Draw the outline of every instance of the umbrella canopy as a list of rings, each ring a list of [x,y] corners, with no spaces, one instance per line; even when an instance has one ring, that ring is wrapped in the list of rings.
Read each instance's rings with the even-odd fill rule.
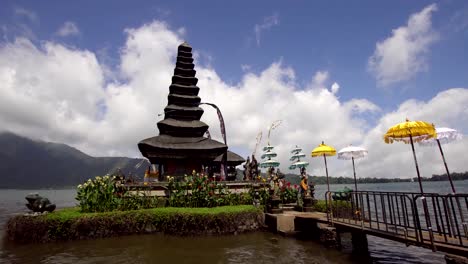
[[[358,147],[350,145],[350,146],[344,148],[339,151],[338,152],[338,159],[348,160],[362,158],[367,156],[368,152],[365,148],[361,147]]]
[[[260,167],[264,168],[277,167],[281,164],[279,162],[275,160],[270,159],[260,163]]]
[[[303,161],[300,161],[296,162],[289,166],[289,169],[294,170],[292,169],[300,168],[304,168],[308,166],[309,164],[309,162]]]
[[[384,136],[385,143],[390,144],[396,141],[402,141],[406,143],[410,143],[410,137],[413,142],[418,142],[432,138],[436,138],[436,131],[433,124],[427,122],[421,121],[409,121],[407,118],[406,122],[400,123],[391,127]]]
[[[261,158],[263,159],[267,158],[276,157],[277,155],[276,153],[270,150],[268,150],[268,151],[263,154],[262,154]]]
[[[463,138],[463,135],[456,130],[454,129],[443,127],[438,128],[437,126],[436,131],[437,136],[432,138],[420,141],[419,144],[425,146],[433,146],[437,145],[437,140],[439,140],[440,144],[445,144],[449,143],[453,141],[460,140]]]
[[[396,141],[401,141],[405,143],[411,143],[417,174],[421,193],[423,193],[423,189],[420,174],[416,156],[414,148],[414,142],[418,142],[432,138],[434,138],[437,136],[436,131],[434,125],[427,122],[421,121],[410,121],[406,118],[406,122],[400,123],[391,127],[383,137],[385,143],[390,144]]]
[[[353,170],[354,179],[355,187],[355,191],[357,191],[357,184],[355,168],[354,160],[356,159],[363,158],[367,156],[368,152],[365,148],[361,147],[356,147],[351,145],[342,149],[338,152],[338,159],[348,160],[352,160]]]
[[[462,139],[462,134],[457,131],[457,130],[449,128],[443,127],[439,128],[436,128],[437,137],[420,141],[419,144],[425,146],[430,146],[437,145],[439,148],[446,171],[453,193],[456,193],[456,190],[452,180],[444,154],[442,149],[441,144],[446,144],[453,141]]]
[[[291,152],[291,154],[301,152],[302,150],[303,149],[296,146]]]
[[[311,156],[313,157],[324,156],[322,155],[328,156],[332,156],[336,155],[336,150],[332,147],[324,144],[324,142],[321,143],[323,144],[321,144],[311,152]]]
[[[328,170],[327,165],[326,156],[332,156],[336,155],[336,150],[332,147],[324,144],[323,140],[322,142],[318,147],[313,150],[312,149],[311,155],[312,157],[316,157],[323,156],[325,164],[326,173],[327,183],[327,188],[329,192],[330,190],[329,185]]]
[[[306,157],[306,154],[302,153],[298,153],[293,155],[292,155],[290,159],[290,161],[298,160],[298,159]]]
[[[263,151],[268,151],[273,149],[274,147],[269,145],[267,147],[266,145],[263,149]]]

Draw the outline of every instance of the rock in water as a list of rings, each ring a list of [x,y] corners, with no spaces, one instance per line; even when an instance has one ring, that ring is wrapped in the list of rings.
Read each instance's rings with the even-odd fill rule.
[[[38,193],[33,193],[28,195],[24,198],[28,201],[28,204],[26,204],[26,207],[34,212],[38,212],[42,213],[45,211],[51,212],[55,210],[56,206],[56,205],[51,203],[48,198],[41,197]]]

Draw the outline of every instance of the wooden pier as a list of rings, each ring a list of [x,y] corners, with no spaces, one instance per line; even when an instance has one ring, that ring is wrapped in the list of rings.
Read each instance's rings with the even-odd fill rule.
[[[453,194],[449,195],[390,192],[367,192],[353,192],[350,199],[346,201],[339,201],[333,200],[333,192],[327,192],[326,196],[328,213],[287,211],[276,215],[266,214],[265,221],[268,226],[278,232],[285,235],[306,232],[313,233],[325,228],[332,229],[336,234],[337,243],[340,243],[340,233],[351,233],[353,238],[353,245],[367,245],[365,234],[383,238],[413,246],[417,246],[460,256],[468,256],[468,230],[467,226],[468,212],[468,194]]]

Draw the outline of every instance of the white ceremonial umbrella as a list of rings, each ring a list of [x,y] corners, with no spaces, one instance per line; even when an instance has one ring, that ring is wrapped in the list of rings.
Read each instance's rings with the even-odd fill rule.
[[[354,179],[355,185],[355,189],[356,193],[358,191],[357,187],[357,183],[356,176],[354,160],[357,159],[366,157],[368,155],[368,151],[364,148],[362,147],[358,147],[350,145],[351,146],[346,147],[342,149],[338,152],[338,159],[347,160],[352,160],[353,170]]]
[[[424,140],[419,142],[420,145],[425,146],[432,146],[437,145],[439,148],[444,164],[449,181],[450,182],[453,193],[456,193],[456,191],[452,180],[449,171],[445,158],[441,145],[442,144],[446,144],[452,142],[452,141],[461,140],[463,137],[461,133],[454,129],[443,127],[439,128],[436,128],[436,132],[437,134],[436,138],[432,138]]]

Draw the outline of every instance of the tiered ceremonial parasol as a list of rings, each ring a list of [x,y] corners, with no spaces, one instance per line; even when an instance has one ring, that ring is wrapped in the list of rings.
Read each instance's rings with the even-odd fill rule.
[[[264,161],[260,163],[260,167],[265,168],[277,167],[281,164],[279,162],[271,158],[273,158],[277,156],[277,154],[273,151],[274,147],[270,145],[269,145],[263,148],[263,150],[264,152],[261,157]]]
[[[427,146],[431,146],[438,145],[444,164],[449,181],[450,182],[453,193],[456,193],[456,191],[452,180],[450,174],[445,158],[441,145],[442,144],[446,144],[456,140],[461,140],[463,136],[457,130],[449,128],[442,127],[440,128],[436,128],[437,137],[436,135],[436,137],[425,140],[419,142],[420,145]]]
[[[293,170],[297,168],[301,169],[306,167],[310,164],[309,163],[305,161],[301,161],[301,159],[306,157],[306,154],[302,153],[302,149],[297,146],[291,151],[292,157],[291,155],[290,161],[294,162],[289,166],[290,171],[291,170]]]
[[[384,136],[385,143],[390,144],[396,141],[401,141],[405,143],[411,143],[413,154],[415,164],[419,183],[421,193],[423,194],[423,189],[418,165],[415,151],[414,146],[414,142],[418,142],[436,137],[436,131],[434,125],[423,121],[410,121],[406,118],[406,122],[400,123],[391,127]]]
[[[342,149],[338,152],[338,159],[347,160],[352,160],[355,189],[356,193],[358,191],[357,184],[355,167],[354,160],[356,159],[363,158],[367,156],[368,152],[365,148],[361,147],[358,147],[350,145],[351,146],[346,147]]]
[[[327,185],[328,191],[330,191],[329,185],[328,170],[327,165],[326,156],[332,156],[336,155],[336,150],[332,147],[324,144],[323,140],[321,144],[311,152],[311,156],[314,157],[316,157],[323,156],[325,164],[326,173]]]

